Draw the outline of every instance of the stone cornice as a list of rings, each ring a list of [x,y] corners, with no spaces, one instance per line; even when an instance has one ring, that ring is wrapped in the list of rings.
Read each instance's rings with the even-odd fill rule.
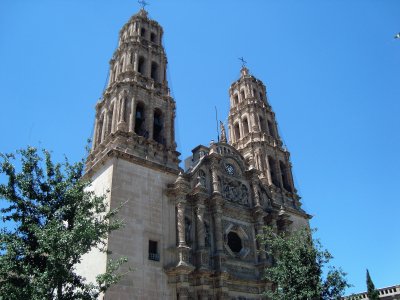
[[[100,153],[97,154],[97,159],[92,162],[87,161],[87,168],[85,172],[85,176],[91,176],[108,160],[114,158],[120,158],[133,163],[150,168],[151,169],[175,175],[178,175],[180,171],[179,169],[175,169],[153,162],[144,159],[139,157],[114,148],[110,148],[103,152],[99,158],[98,156]]]

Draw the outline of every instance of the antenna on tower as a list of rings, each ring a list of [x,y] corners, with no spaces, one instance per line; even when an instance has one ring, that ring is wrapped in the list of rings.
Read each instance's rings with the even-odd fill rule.
[[[143,10],[145,10],[145,6],[149,5],[149,3],[144,0],[138,0],[138,2],[142,7]]]
[[[217,109],[215,105],[216,120],[217,135],[217,140],[219,143],[219,129],[218,118]]]

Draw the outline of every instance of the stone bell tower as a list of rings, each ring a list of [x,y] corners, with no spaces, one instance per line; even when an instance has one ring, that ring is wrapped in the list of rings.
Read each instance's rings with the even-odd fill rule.
[[[260,172],[260,178],[265,185],[269,186],[272,191],[276,196],[293,203],[294,206],[299,206],[300,204],[293,181],[290,158],[290,154],[283,146],[278,130],[275,114],[268,102],[266,88],[263,82],[252,76],[244,65],[241,70],[241,77],[231,85],[229,90],[230,100],[230,109],[228,119],[228,124],[230,136],[230,144],[240,152],[248,163]]]
[[[118,217],[126,223],[123,228],[110,234],[107,241],[107,253],[101,253],[94,250],[85,256],[78,272],[93,282],[96,275],[105,272],[108,259],[116,257],[127,257],[129,263],[122,268],[132,267],[135,271],[127,274],[120,282],[112,286],[105,295],[105,299],[166,299],[173,298],[175,294],[174,288],[169,285],[167,276],[163,270],[176,256],[168,250],[176,245],[176,231],[175,204],[168,199],[165,191],[168,185],[175,182],[180,171],[174,133],[175,101],[170,95],[166,75],[167,59],[162,43],[163,29],[156,21],[149,19],[147,12],[143,8],[120,29],[118,46],[110,62],[109,82],[102,97],[96,105],[96,116],[92,150],[87,159],[87,175],[92,181],[92,187],[97,195],[107,193],[107,201],[111,210],[120,207]]]

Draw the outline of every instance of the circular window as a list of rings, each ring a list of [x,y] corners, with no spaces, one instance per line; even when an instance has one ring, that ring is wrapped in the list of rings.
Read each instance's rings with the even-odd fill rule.
[[[227,243],[232,252],[237,253],[239,253],[242,249],[242,241],[238,234],[234,232],[230,231],[228,235],[228,243]]]

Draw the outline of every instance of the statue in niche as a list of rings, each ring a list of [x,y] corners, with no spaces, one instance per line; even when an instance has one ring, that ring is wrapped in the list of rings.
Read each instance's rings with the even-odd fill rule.
[[[203,170],[199,170],[198,177],[199,183],[204,187],[206,187],[206,175],[204,171]]]
[[[185,240],[187,245],[191,245],[192,242],[191,237],[191,221],[187,218],[185,218]]]
[[[227,143],[225,142],[227,142],[225,129],[223,124],[221,120],[220,122],[220,126],[221,136],[221,142]]]

